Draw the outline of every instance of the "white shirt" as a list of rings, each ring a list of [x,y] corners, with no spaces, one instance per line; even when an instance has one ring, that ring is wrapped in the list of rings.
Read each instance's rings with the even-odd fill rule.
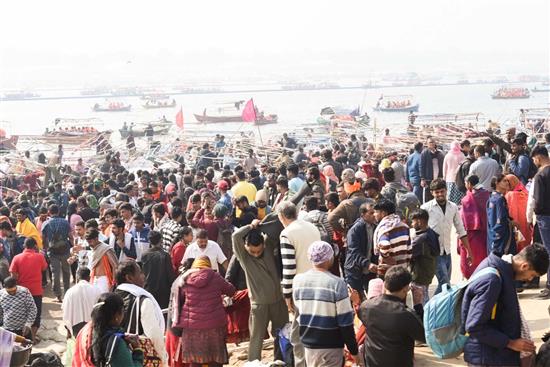
[[[213,270],[218,271],[218,264],[221,264],[227,260],[227,259],[220,247],[216,242],[209,240],[207,245],[205,249],[199,248],[198,244],[195,242],[188,246],[185,252],[184,256],[182,260],[182,264],[188,259],[195,259],[201,256],[208,256],[210,260],[211,264]]]
[[[458,210],[458,206],[452,202],[446,201],[445,214],[435,199],[431,200],[420,207],[429,213],[429,219],[428,226],[432,229],[439,235],[440,251],[441,256],[444,254],[451,255],[451,231],[453,224],[457,232],[458,238],[462,238],[467,234]]]
[[[63,321],[72,334],[72,327],[77,324],[83,322],[87,322],[91,320],[91,313],[93,308],[102,292],[99,288],[84,280],[80,280],[77,284],[67,290],[63,299],[62,305],[63,317]]]

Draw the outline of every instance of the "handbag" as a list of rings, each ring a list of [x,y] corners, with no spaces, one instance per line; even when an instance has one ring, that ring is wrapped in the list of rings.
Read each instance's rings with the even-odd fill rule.
[[[152,342],[150,338],[140,335],[139,334],[140,314],[141,297],[136,296],[134,303],[131,310],[127,331],[128,333],[132,333],[130,329],[131,327],[131,321],[135,312],[135,327],[134,334],[139,335],[139,341],[140,347],[143,351],[144,356],[143,367],[160,367],[162,362],[160,357],[156,351]]]

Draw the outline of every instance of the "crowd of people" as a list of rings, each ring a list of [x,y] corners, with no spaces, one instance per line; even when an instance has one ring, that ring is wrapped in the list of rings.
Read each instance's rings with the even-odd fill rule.
[[[520,359],[534,358],[535,348],[519,306],[517,293],[539,286],[539,277],[549,274],[538,299],[550,299],[550,160],[547,146],[528,144],[527,134],[508,131],[506,137],[490,136],[477,143],[457,140],[445,152],[434,137],[415,144],[406,156],[393,152],[377,156],[355,137],[310,154],[293,138],[282,137],[283,153],[273,164],[260,160],[252,150],[242,162],[221,167],[214,150],[206,143],[195,162],[180,162],[180,168],[128,171],[118,154],[110,154],[97,170],[74,169],[69,173],[49,175],[53,183],[38,181],[35,189],[3,196],[0,212],[0,327],[38,342],[43,292],[51,285],[56,301],[61,304],[68,342],[74,343],[73,366],[220,366],[229,362],[227,343],[248,342],[247,360],[261,360],[264,341],[270,334],[274,339],[274,358],[293,366],[340,366],[345,360],[367,366],[413,366],[415,342],[425,343],[423,320],[425,303],[451,284],[454,232],[463,280],[486,268],[497,269],[473,278],[466,290],[461,310],[463,332],[469,335],[463,359],[471,366],[520,366]],[[437,288],[429,289],[435,277]]]

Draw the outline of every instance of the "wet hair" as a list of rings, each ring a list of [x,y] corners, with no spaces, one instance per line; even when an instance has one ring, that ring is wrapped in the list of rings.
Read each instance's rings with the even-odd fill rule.
[[[298,165],[294,164],[290,164],[287,168],[287,173],[289,172],[296,176],[298,175],[299,169]]]
[[[434,179],[430,184],[430,191],[435,191],[447,188],[446,183],[442,178],[436,178],[438,179]]]
[[[111,209],[107,210],[104,214],[104,216],[110,216],[114,218],[118,217],[118,213],[116,209]]]
[[[395,204],[391,201],[384,199],[383,198],[374,205],[374,209],[380,211],[386,212],[389,216],[389,214],[394,214],[396,210]]]
[[[123,203],[125,204],[120,205],[119,210],[127,210],[131,212],[133,211],[133,209],[132,205],[128,203]]]
[[[535,243],[530,246],[526,247],[521,251],[516,256],[526,261],[530,264],[531,268],[541,276],[547,272],[550,262],[548,253],[546,249],[541,243]]]
[[[247,245],[249,246],[256,247],[261,245],[264,243],[264,239],[262,234],[260,230],[258,229],[251,229],[246,236],[245,240]]]
[[[392,266],[386,273],[384,277],[384,286],[386,290],[393,293],[401,290],[405,287],[410,284],[412,280],[412,276],[410,272],[406,268],[402,266]]]
[[[413,220],[413,219],[420,220],[428,221],[429,219],[429,214],[426,210],[422,209],[418,209],[414,211],[413,211],[410,216],[410,219]]]
[[[104,293],[99,298],[97,303],[92,310],[91,316],[93,328],[92,335],[91,358],[94,365],[99,366],[105,365],[106,361],[106,344],[103,340],[107,331],[111,326],[112,321],[115,315],[123,312],[124,308],[124,303],[122,297],[115,293]]]
[[[314,178],[316,180],[320,179],[320,171],[318,167],[319,166],[314,165],[310,165],[308,168],[308,170]]]

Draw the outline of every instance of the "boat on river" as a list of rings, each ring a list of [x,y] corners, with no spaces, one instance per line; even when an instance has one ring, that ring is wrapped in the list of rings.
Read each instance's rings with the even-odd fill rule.
[[[126,112],[131,110],[131,104],[126,105],[126,104],[118,102],[111,102],[106,105],[101,105],[97,102],[93,107],[93,111],[96,112],[122,112],[126,111]]]
[[[170,129],[173,125],[173,122],[165,119],[160,119],[162,120],[157,121],[142,123],[131,123],[129,127],[126,122],[121,129],[118,130],[120,134],[123,139],[127,138],[130,134],[134,137],[142,137],[147,136],[148,129],[152,129],[152,133],[151,136],[167,135]]]
[[[147,101],[143,106],[143,108],[148,109],[158,109],[169,108],[173,108],[177,105],[175,99],[171,99],[173,100],[170,102],[166,100],[147,100]]]
[[[413,95],[381,95],[377,102],[376,106],[372,108],[374,111],[385,112],[418,112],[419,108],[419,104],[415,102]]]
[[[511,87],[502,87],[497,90],[491,95],[492,99],[525,99],[530,98],[530,93],[527,88]]]
[[[196,120],[200,123],[216,123],[239,122],[243,122],[243,118],[242,115],[245,101],[243,100],[221,103],[212,109],[204,109],[202,115],[198,114],[194,114]],[[256,125],[263,125],[274,124],[278,122],[278,116],[275,114],[266,114],[262,111],[260,111],[254,106],[256,118],[253,124]]]

